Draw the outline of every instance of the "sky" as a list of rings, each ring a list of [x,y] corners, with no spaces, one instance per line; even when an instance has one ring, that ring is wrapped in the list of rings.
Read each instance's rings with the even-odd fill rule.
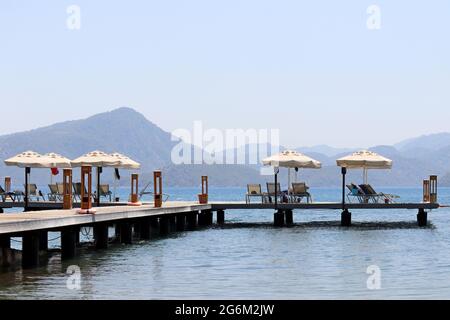
[[[280,129],[281,144],[292,147],[325,144],[337,147],[365,147],[393,143],[419,135],[450,131],[450,40],[450,1],[373,0],[369,1],[232,0],[60,1],[42,0],[38,1],[2,0],[0,4],[0,135],[27,130],[61,121],[77,119],[124,106],[132,107],[165,130],[192,129],[194,121],[200,120],[206,128],[231,129]],[[79,15],[67,9],[73,5],[80,10]],[[375,4],[376,11],[367,10]]]

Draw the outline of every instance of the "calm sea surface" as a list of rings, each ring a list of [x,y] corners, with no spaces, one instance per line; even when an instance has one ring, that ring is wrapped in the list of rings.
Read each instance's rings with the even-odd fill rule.
[[[273,211],[227,211],[226,216],[227,225],[191,232],[177,233],[165,238],[139,242],[132,245],[114,245],[106,251],[83,250],[75,260],[61,262],[58,252],[54,254],[47,265],[31,271],[18,270],[0,273],[0,299],[228,299],[417,299],[450,299],[450,209],[439,209],[429,215],[431,226],[422,230],[416,226],[416,211],[353,211],[353,228],[339,227],[340,211],[295,211],[294,216],[296,224],[293,228],[272,228]],[[212,200],[243,200],[244,189],[210,189]],[[67,289],[68,276],[66,272],[70,265],[78,265],[81,271],[81,288],[77,290]],[[421,189],[400,189],[378,188],[401,196],[403,201],[421,201]],[[311,189],[316,201],[339,201],[340,189]],[[195,200],[198,189],[166,189],[172,200]],[[381,290],[368,290],[368,266],[377,266],[380,271]],[[439,196],[441,204],[450,204],[450,189],[441,188]],[[53,247],[59,247],[58,232],[50,235]],[[13,246],[20,248],[20,239],[13,239]],[[87,229],[85,238],[92,237]]]

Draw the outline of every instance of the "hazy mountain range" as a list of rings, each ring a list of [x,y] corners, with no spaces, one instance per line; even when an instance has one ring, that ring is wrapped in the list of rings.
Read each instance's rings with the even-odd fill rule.
[[[248,183],[265,183],[273,178],[268,176],[261,176],[257,165],[174,165],[171,161],[172,148],[179,142],[171,140],[171,134],[166,132],[137,112],[129,108],[120,108],[109,112],[99,114],[82,120],[68,121],[29,131],[0,136],[0,159],[3,160],[26,150],[33,150],[41,153],[56,152],[70,158],[75,158],[90,151],[97,150],[108,152],[121,152],[141,163],[142,184],[150,180],[150,173],[156,169],[163,169],[165,184],[171,186],[199,186],[200,176],[204,174],[209,175],[211,186],[244,186]],[[371,171],[369,175],[371,183],[380,186],[421,186],[421,180],[432,174],[440,175],[440,185],[450,185],[450,133],[441,133],[405,140],[393,146],[375,146],[370,149],[394,160],[394,169],[386,171]],[[300,180],[306,180],[312,187],[340,186],[340,171],[334,160],[355,150],[351,148],[334,148],[330,146],[322,146],[302,147],[296,149],[322,162],[324,167],[320,170],[304,170],[300,172]],[[21,184],[23,180],[23,169],[7,167],[1,161],[0,166],[0,179],[7,175],[12,177],[16,185]],[[49,181],[50,171],[40,169],[32,170],[32,178],[34,182],[46,185]],[[348,179],[359,183],[362,179],[362,173],[358,171],[351,171]],[[113,174],[106,170],[104,176],[104,181],[110,181]],[[128,183],[128,179],[122,179],[122,183]],[[128,173],[122,172],[123,176],[127,177]],[[282,171],[282,180],[286,171]]]

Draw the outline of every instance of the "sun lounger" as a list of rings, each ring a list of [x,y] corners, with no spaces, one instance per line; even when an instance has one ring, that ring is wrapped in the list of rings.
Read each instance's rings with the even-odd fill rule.
[[[251,198],[255,197],[256,198],[260,198],[262,203],[266,202],[265,201],[265,195],[262,191],[261,185],[259,184],[248,184],[247,187],[246,200],[246,204],[251,203]]]
[[[79,183],[72,183],[73,189],[73,197],[74,201],[80,201],[81,203],[81,193],[82,187],[81,182],[77,182]],[[91,194],[91,197],[94,201],[95,199],[95,198],[94,194]],[[85,186],[85,193],[87,193],[87,190]]]
[[[28,184],[28,196],[31,201],[34,197],[39,202],[41,197],[45,202],[45,197],[41,190],[38,189],[36,184]],[[24,184],[24,188],[27,188],[26,184],[25,186]]]
[[[303,198],[306,198],[308,204],[312,202],[312,198],[310,193],[308,192],[309,188],[306,184],[307,183],[292,183],[292,190],[290,194],[290,198],[292,203],[297,203],[301,202]]]
[[[360,203],[368,202],[368,198],[366,198],[364,193],[359,186],[353,183],[350,184],[345,186],[348,188],[349,192],[347,195],[347,197],[350,203],[354,202],[351,200],[354,199],[355,199]]]
[[[265,195],[267,200],[271,203],[273,202],[272,199],[272,197],[276,197],[275,196],[279,198],[281,203],[281,201],[283,196],[283,192],[282,194],[281,189],[280,183],[277,183],[277,192],[275,195],[275,183],[266,183],[267,191],[267,192]]]
[[[50,191],[51,192],[47,194],[47,197],[49,201],[53,201],[57,202],[58,201],[62,201],[63,197],[63,195],[62,191],[58,188],[58,184],[49,184],[48,186]]]
[[[365,194],[369,196],[373,199],[375,203],[395,203],[394,199],[398,199],[400,197],[399,196],[391,194],[381,193],[376,192],[374,188],[369,184],[364,184],[366,185],[360,185],[360,187],[364,192]]]
[[[100,185],[100,197],[109,198],[109,202],[112,202],[112,193],[108,184],[103,184],[105,185]]]
[[[147,191],[147,190],[153,182],[149,182],[139,193],[139,200],[141,200],[144,196],[149,195],[154,195],[154,192]],[[170,197],[170,195],[163,193],[162,196],[163,196],[163,200],[161,201],[166,202]]]
[[[73,198],[76,202],[77,200],[81,201],[81,183],[72,183],[73,189]]]
[[[15,191],[11,192],[6,192],[0,185],[0,197],[4,203],[8,198],[12,200],[10,201],[16,202],[14,201],[19,201],[22,194],[23,193]]]

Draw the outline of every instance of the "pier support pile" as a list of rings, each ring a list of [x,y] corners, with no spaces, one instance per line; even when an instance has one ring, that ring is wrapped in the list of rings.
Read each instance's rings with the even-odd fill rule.
[[[350,227],[352,222],[352,217],[351,212],[348,211],[348,209],[345,209],[341,214],[341,226],[346,227]]]
[[[427,225],[427,217],[428,215],[425,209],[419,209],[419,213],[417,214],[417,218],[418,226],[421,227],[426,227]]]

